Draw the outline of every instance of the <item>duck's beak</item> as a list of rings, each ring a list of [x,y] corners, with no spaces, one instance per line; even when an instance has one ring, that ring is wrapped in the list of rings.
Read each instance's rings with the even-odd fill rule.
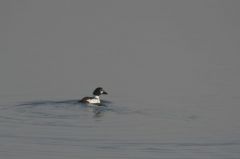
[[[107,95],[108,93],[106,91],[103,91],[102,95],[103,94]]]

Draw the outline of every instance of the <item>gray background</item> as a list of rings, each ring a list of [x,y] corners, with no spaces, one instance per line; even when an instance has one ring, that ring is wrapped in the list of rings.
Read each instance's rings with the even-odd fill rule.
[[[240,153],[240,105],[240,75],[239,71],[240,65],[239,43],[240,39],[240,0],[168,0],[162,1],[142,0],[71,0],[0,0],[0,7],[0,142],[0,157],[7,159],[77,159],[81,158],[88,159],[96,158],[101,159],[123,158],[134,159],[157,159],[161,158],[188,159],[239,159]],[[88,107],[72,102],[84,96],[89,95],[96,86],[102,86],[110,94],[102,98],[111,102],[105,107]]]
[[[97,86],[102,86],[116,95],[123,95],[150,98],[173,95],[178,96],[183,94],[199,96],[203,94],[212,95],[221,92],[225,95],[230,94],[239,94],[239,82],[240,78],[239,71],[239,46],[240,36],[239,9],[240,1],[203,0],[199,1],[193,0],[169,1],[113,1],[109,0],[94,1],[90,0],[76,1],[53,0],[49,1],[25,0],[1,0],[0,5],[1,24],[0,33],[0,66],[1,80],[0,84],[1,94],[25,94],[65,96],[78,97],[78,94],[89,92]]]

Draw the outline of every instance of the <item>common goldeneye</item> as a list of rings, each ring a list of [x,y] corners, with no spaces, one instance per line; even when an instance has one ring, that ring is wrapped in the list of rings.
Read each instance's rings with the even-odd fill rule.
[[[88,104],[90,103],[91,104],[99,104],[101,103],[100,96],[100,95],[105,94],[105,95],[108,94],[102,87],[100,87],[96,88],[93,92],[93,97],[85,97],[83,98],[78,102]]]

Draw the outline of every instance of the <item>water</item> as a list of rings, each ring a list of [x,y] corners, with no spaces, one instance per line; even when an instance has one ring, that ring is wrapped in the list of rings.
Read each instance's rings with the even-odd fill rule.
[[[22,158],[59,158],[57,159],[72,158],[144,158],[214,158],[218,159],[223,158],[239,158],[240,153],[239,124],[239,108],[238,104],[226,107],[224,103],[215,105],[209,97],[201,97],[203,105],[198,104],[194,105],[194,101],[188,100],[188,104],[181,104],[185,97],[178,98],[174,97],[163,98],[158,104],[146,103],[142,101],[129,101],[119,97],[112,101],[105,101],[105,106],[88,106],[78,103],[77,100],[63,100],[27,101],[9,101],[10,105],[6,104],[1,104],[0,111],[0,122],[1,130],[0,135],[1,145],[0,143],[1,154],[5,159]],[[220,103],[228,97],[224,99],[217,99]],[[239,102],[239,98],[234,100]]]
[[[142,1],[138,0],[124,1],[95,0],[79,1],[51,0],[52,1],[27,0],[21,1],[9,0],[0,2],[0,100],[0,159],[133,159],[240,159],[240,75],[239,71],[240,47],[240,14],[239,1],[223,1],[219,0],[203,1]],[[110,94],[104,97],[104,106],[98,107],[82,105],[77,102],[81,98],[90,94],[95,87],[102,87]]]

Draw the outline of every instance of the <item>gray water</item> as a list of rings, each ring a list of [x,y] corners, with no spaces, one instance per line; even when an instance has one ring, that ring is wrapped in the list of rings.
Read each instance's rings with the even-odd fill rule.
[[[0,159],[90,159],[94,158],[103,159],[110,159],[114,158],[127,159],[240,159],[240,72],[240,48],[239,44],[240,38],[240,2],[231,0],[227,1],[216,0],[208,1],[109,1],[105,0],[97,1],[71,1],[57,0],[47,1],[27,0],[21,1],[9,0],[0,2],[0,47]],[[104,106],[88,106],[76,102],[83,97],[91,94],[93,89],[102,86],[110,95],[103,96]]]

